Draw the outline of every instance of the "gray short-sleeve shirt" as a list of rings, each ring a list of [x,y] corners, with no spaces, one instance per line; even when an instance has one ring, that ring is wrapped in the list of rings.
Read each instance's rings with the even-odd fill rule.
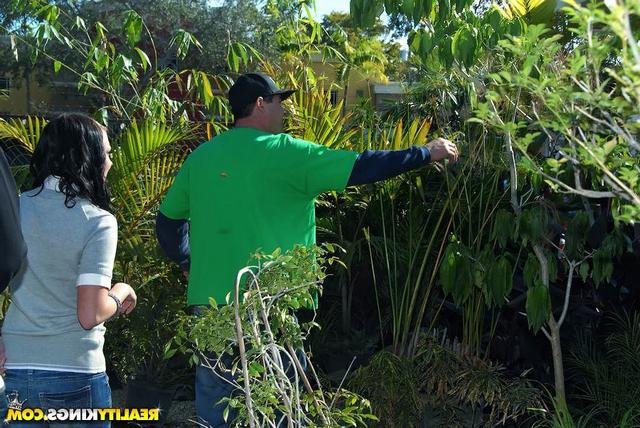
[[[77,198],[72,209],[65,206],[65,195],[58,190],[58,180],[54,177],[48,177],[43,188],[26,192],[20,196],[20,213],[23,232],[28,251],[26,262],[10,284],[12,301],[2,327],[2,334],[6,350],[7,361],[5,365],[7,369],[32,369],[96,373],[106,371],[103,350],[105,328],[103,324],[85,331],[77,319],[77,286],[97,286],[110,288],[117,241],[117,222],[112,214],[95,206],[88,200]]]

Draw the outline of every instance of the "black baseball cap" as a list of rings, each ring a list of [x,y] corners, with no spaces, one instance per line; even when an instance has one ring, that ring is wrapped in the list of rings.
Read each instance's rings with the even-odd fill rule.
[[[246,106],[256,102],[258,97],[268,97],[276,95],[280,95],[281,101],[292,95],[296,91],[293,89],[279,89],[273,79],[264,73],[257,72],[251,73],[243,74],[237,78],[231,87],[228,93],[228,98],[234,115],[243,110]]]

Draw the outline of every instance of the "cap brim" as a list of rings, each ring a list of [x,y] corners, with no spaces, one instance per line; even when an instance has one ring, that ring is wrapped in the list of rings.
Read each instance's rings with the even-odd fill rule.
[[[296,90],[281,90],[274,92],[273,95],[279,95],[281,100],[284,100],[290,97]]]

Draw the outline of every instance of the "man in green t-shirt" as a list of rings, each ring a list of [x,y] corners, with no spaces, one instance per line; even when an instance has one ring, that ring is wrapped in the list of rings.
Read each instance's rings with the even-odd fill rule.
[[[331,149],[282,133],[284,112],[282,104],[295,90],[280,90],[270,77],[262,73],[249,73],[239,77],[229,91],[229,99],[236,126],[198,147],[186,160],[161,206],[156,225],[158,239],[165,253],[182,267],[189,279],[187,301],[190,306],[207,305],[211,296],[220,304],[226,303],[228,294],[234,289],[237,272],[248,263],[250,255],[259,248],[268,253],[278,248],[285,251],[297,244],[315,245],[315,198],[325,191],[343,191],[346,186],[376,182],[442,159],[458,160],[457,147],[446,139],[437,139],[424,146],[396,151],[367,151],[363,153]],[[198,366],[196,374],[196,409],[201,422],[213,426],[226,426],[222,416],[224,406],[215,403],[232,392],[229,385],[208,369]]]

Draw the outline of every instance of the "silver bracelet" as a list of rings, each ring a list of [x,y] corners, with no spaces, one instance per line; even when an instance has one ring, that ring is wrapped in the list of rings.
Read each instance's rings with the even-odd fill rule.
[[[108,296],[112,298],[116,304],[117,308],[116,312],[114,315],[114,316],[122,312],[122,303],[118,297],[110,291],[108,292]]]

